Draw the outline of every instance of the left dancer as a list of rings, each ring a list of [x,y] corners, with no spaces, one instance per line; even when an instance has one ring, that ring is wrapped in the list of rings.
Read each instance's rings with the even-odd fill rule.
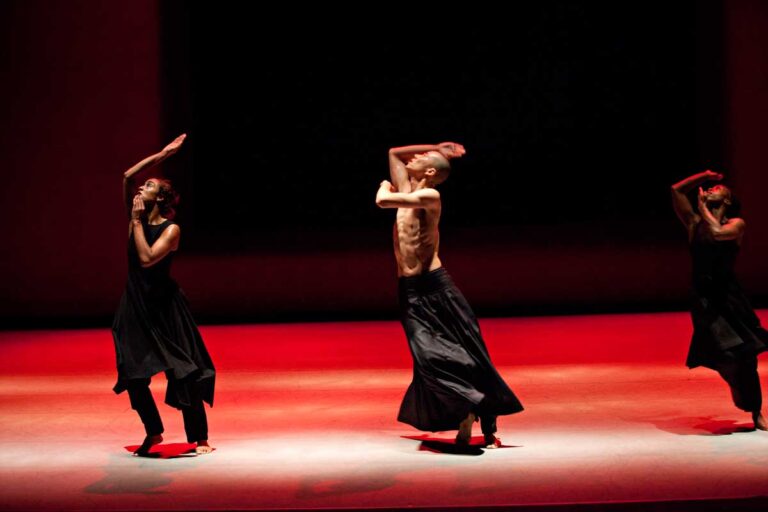
[[[208,442],[207,418],[203,402],[213,405],[215,369],[188,307],[186,298],[170,275],[173,253],[178,249],[181,232],[179,227],[173,220],[178,197],[167,179],[149,178],[132,194],[133,176],[156,165],[178,151],[186,138],[185,134],[178,137],[160,152],[143,159],[125,172],[123,186],[124,199],[130,220],[129,227],[128,260],[129,268],[127,284],[113,322],[113,335],[116,353],[118,377],[114,390],[118,394],[127,389],[132,409],[136,410],[145,428],[146,437],[134,455],[147,456],[151,447],[162,442],[163,424],[149,388],[151,377],[160,372],[165,372],[167,379],[166,403],[182,411],[187,441],[196,444],[196,454],[206,454],[214,451]]]

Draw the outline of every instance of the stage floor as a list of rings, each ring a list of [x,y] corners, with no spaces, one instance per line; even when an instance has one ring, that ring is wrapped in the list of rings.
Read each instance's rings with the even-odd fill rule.
[[[201,327],[218,371],[215,408],[208,410],[213,454],[199,457],[179,455],[185,448],[180,412],[160,405],[166,429],[163,459],[133,458],[125,447],[140,443],[144,431],[126,396],[112,394],[114,355],[108,329],[86,330],[0,332],[0,502],[2,510],[213,510],[424,507],[429,508],[712,500],[764,497],[750,503],[765,506],[768,493],[768,433],[750,431],[750,417],[732,406],[726,385],[710,369],[687,370],[684,365],[691,324],[686,313],[653,314],[495,319],[480,320],[493,361],[527,409],[520,414],[499,418],[500,449],[454,454],[451,443],[455,432],[424,434],[395,421],[399,403],[410,380],[410,358],[402,330],[397,322],[373,322]],[[153,392],[161,405],[166,381],[162,375],[153,380]]]

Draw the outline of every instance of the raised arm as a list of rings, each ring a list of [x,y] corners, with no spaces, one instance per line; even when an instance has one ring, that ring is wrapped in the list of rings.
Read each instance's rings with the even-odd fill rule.
[[[397,192],[394,186],[388,181],[384,180],[381,184],[376,196],[376,204],[381,208],[411,208],[434,209],[439,208],[440,204],[440,195],[438,191],[432,188],[425,188],[410,192]]]
[[[438,151],[444,155],[447,159],[457,158],[467,153],[461,144],[450,142],[444,142],[436,145],[415,145],[392,148],[389,151],[390,180],[398,192],[407,193],[411,191],[409,179],[405,164],[417,154],[433,151]]]
[[[706,200],[706,195],[702,188],[699,186],[698,199],[698,208],[702,219],[706,224],[708,229],[711,234],[713,239],[717,241],[736,240],[741,238],[744,232],[746,226],[744,220],[740,218],[729,219],[725,224],[721,224],[719,220],[712,214],[707,205]]]
[[[123,195],[127,213],[130,218],[133,204],[133,199],[131,191],[133,179],[135,175],[144,170],[151,168],[177,152],[186,138],[186,134],[182,134],[169,144],[161,151],[145,158],[131,167],[124,173],[123,186]]]
[[[706,171],[690,176],[671,186],[672,203],[676,214],[682,223],[689,229],[699,222],[699,217],[695,212],[687,196],[688,193],[706,181],[719,181],[723,179],[723,175],[707,169]]]
[[[144,213],[145,208],[143,200],[137,195],[133,200],[131,214],[131,221],[135,243],[141,266],[145,268],[153,266],[161,260],[171,252],[177,249],[180,237],[180,229],[178,225],[172,224],[166,228],[151,247],[148,243],[143,228],[141,217]]]

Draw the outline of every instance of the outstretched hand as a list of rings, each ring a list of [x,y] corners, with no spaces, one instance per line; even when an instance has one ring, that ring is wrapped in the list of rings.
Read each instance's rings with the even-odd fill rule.
[[[132,211],[131,212],[131,218],[134,220],[139,220],[144,213],[145,209],[145,205],[143,200],[140,194],[136,194],[133,199]]]
[[[164,148],[163,151],[165,153],[169,156],[175,154],[179,149],[183,143],[187,136],[186,134],[181,134]]]
[[[439,152],[443,154],[447,159],[457,158],[463,156],[466,152],[465,148],[460,144],[452,142],[444,142],[439,144],[438,143]]]

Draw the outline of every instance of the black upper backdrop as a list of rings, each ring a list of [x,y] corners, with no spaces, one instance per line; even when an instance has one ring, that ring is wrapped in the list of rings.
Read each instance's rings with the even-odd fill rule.
[[[710,57],[701,55],[701,15],[695,2],[597,4],[553,1],[511,7],[512,15],[490,12],[400,13],[393,10],[348,13],[345,17],[319,12],[268,14],[246,4],[194,3],[173,4],[164,11],[168,133],[181,129],[191,132],[183,170],[188,213],[198,234],[226,231],[234,236],[369,228],[379,232],[393,220],[373,205],[378,182],[388,176],[386,152],[389,146],[454,140],[465,145],[469,153],[454,165],[455,173],[442,187],[446,209],[442,224],[454,227],[552,225],[579,222],[669,220],[671,213],[667,192],[670,182],[709,164],[715,148],[702,148],[700,124],[710,106],[714,115],[718,106],[702,104],[702,69]],[[226,202],[225,219],[211,213],[210,202]]]

